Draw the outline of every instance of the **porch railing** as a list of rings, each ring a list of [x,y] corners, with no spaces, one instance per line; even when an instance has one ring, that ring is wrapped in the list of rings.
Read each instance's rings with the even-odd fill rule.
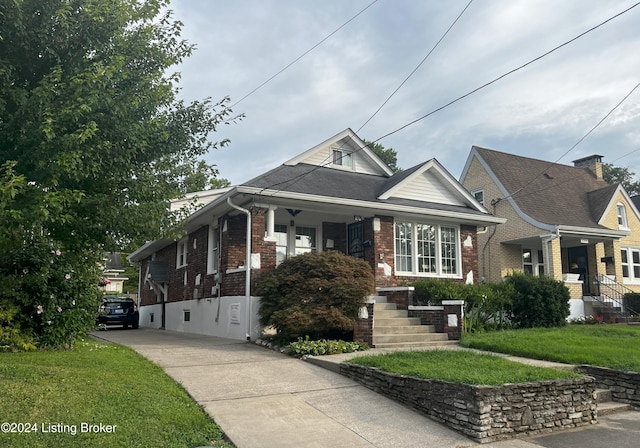
[[[640,315],[638,311],[631,308],[626,304],[624,298],[626,294],[633,293],[634,291],[615,281],[612,277],[605,275],[595,275],[593,284],[597,287],[597,295],[593,296],[594,299],[604,305],[614,308],[619,308],[621,313],[622,313],[627,317],[631,315]]]

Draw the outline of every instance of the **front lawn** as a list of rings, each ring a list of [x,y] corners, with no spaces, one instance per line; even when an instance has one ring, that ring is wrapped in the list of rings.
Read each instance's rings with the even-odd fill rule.
[[[378,368],[384,371],[427,379],[437,379],[450,382],[480,385],[500,385],[508,383],[522,383],[553,379],[576,378],[582,376],[569,371],[531,366],[511,361],[494,355],[480,354],[466,351],[450,350],[431,350],[429,351],[409,351],[395,352],[379,355],[369,355],[353,358],[349,362],[365,366]]]
[[[613,325],[602,324],[598,325],[569,325],[557,328],[543,328],[464,334],[461,342],[462,346],[484,350],[571,364],[586,364],[620,370],[640,372],[640,326]]]
[[[121,346],[87,339],[78,343],[69,351],[43,351],[24,353],[0,353],[0,406],[1,422],[15,423],[12,428],[4,425],[0,434],[0,446],[5,447],[190,447],[210,445],[225,447],[233,446],[223,441],[221,430],[187,394],[182,387],[164,373],[161,368],[129,349]],[[6,429],[14,429],[21,432],[6,432]]]

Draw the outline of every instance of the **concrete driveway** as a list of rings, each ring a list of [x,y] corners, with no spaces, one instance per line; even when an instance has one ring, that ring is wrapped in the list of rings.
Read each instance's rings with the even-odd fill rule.
[[[458,448],[475,446],[528,448],[544,446],[549,448],[614,446],[619,447],[636,447],[640,438],[640,413],[628,412],[605,417],[596,425],[574,431],[567,431],[539,437],[480,445],[449,429],[328,369],[284,355],[250,343],[207,336],[142,328],[138,330],[111,329],[92,333],[94,337],[127,346],[164,368],[167,374],[183,385],[187,391],[209,414],[238,448],[362,447],[393,448],[429,447]]]

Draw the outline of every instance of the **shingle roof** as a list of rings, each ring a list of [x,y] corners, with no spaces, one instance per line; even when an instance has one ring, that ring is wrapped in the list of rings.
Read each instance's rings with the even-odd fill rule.
[[[404,179],[422,165],[395,174],[389,177],[364,174],[300,163],[294,166],[282,165],[266,173],[241,184],[243,186],[322,196],[373,202],[456,212],[462,212],[480,216],[485,214],[470,207],[440,204],[430,202],[395,198],[383,200],[378,198],[382,192]]]
[[[639,211],[640,209],[640,195],[637,195],[631,198],[634,204]]]
[[[579,168],[515,155],[478,147],[473,147],[487,164],[521,210],[526,214],[536,220],[548,224],[603,228],[598,222],[618,185],[610,185],[598,178],[587,168]]]

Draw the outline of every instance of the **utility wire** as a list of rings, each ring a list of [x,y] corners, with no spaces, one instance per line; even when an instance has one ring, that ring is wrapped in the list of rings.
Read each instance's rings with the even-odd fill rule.
[[[357,129],[356,134],[362,130],[381,110],[389,101],[403,86],[424,63],[444,39],[470,6],[474,0],[470,0],[452,23],[440,38],[429,51],[423,59],[419,63],[399,85],[386,99],[368,119]],[[326,158],[315,168],[311,171],[309,173],[320,167],[326,166],[333,162],[333,155],[331,154]],[[294,178],[282,183],[291,182],[293,183],[289,187],[298,181],[292,182],[296,179]],[[358,148],[354,153],[364,149],[362,148]],[[337,149],[342,149],[344,142]],[[304,173],[298,176],[301,178],[306,174]],[[272,186],[280,185],[280,183],[274,185]]]
[[[616,14],[583,32],[571,39],[557,46],[537,57],[505,73],[459,97],[406,124],[370,142],[375,143],[404,129],[460,101],[510,75],[538,61],[556,51],[564,47],[626,13],[638,6],[640,3],[639,1],[628,8]],[[316,166],[307,172],[295,176],[290,179],[272,184],[268,187],[264,187],[261,191],[282,185],[291,182],[291,186],[305,176],[310,174],[318,169],[327,165],[327,164]],[[368,146],[366,145],[355,150],[353,154],[363,149]]]
[[[446,31],[440,38],[427,54],[413,70],[378,108],[356,131],[356,134],[370,122],[380,111],[388,102],[423,64],[444,39],[451,30],[469,7],[472,4],[473,0],[470,0],[469,2],[460,13]]]
[[[592,133],[596,129],[617,109],[627,100],[640,85],[640,83],[637,83],[617,104],[586,133],[570,148],[555,161],[554,162],[550,162],[546,169],[542,171],[531,179],[531,180],[514,192],[502,198],[497,199],[497,201],[514,197],[515,195],[520,193],[529,186],[537,179],[546,173],[551,167],[555,165],[570,152],[574,149]],[[557,186],[575,179],[572,177],[563,182],[549,187],[535,190],[535,193],[551,188],[557,188]],[[520,195],[520,197],[529,195],[533,193],[527,193],[529,194]]]
[[[348,20],[335,30],[325,37],[320,41],[295,59],[290,63],[269,78],[244,96],[229,107],[232,108],[257,91],[290,67],[296,63],[309,53],[319,46],[364,12],[376,3],[379,0],[375,0],[372,2],[359,12]]]

